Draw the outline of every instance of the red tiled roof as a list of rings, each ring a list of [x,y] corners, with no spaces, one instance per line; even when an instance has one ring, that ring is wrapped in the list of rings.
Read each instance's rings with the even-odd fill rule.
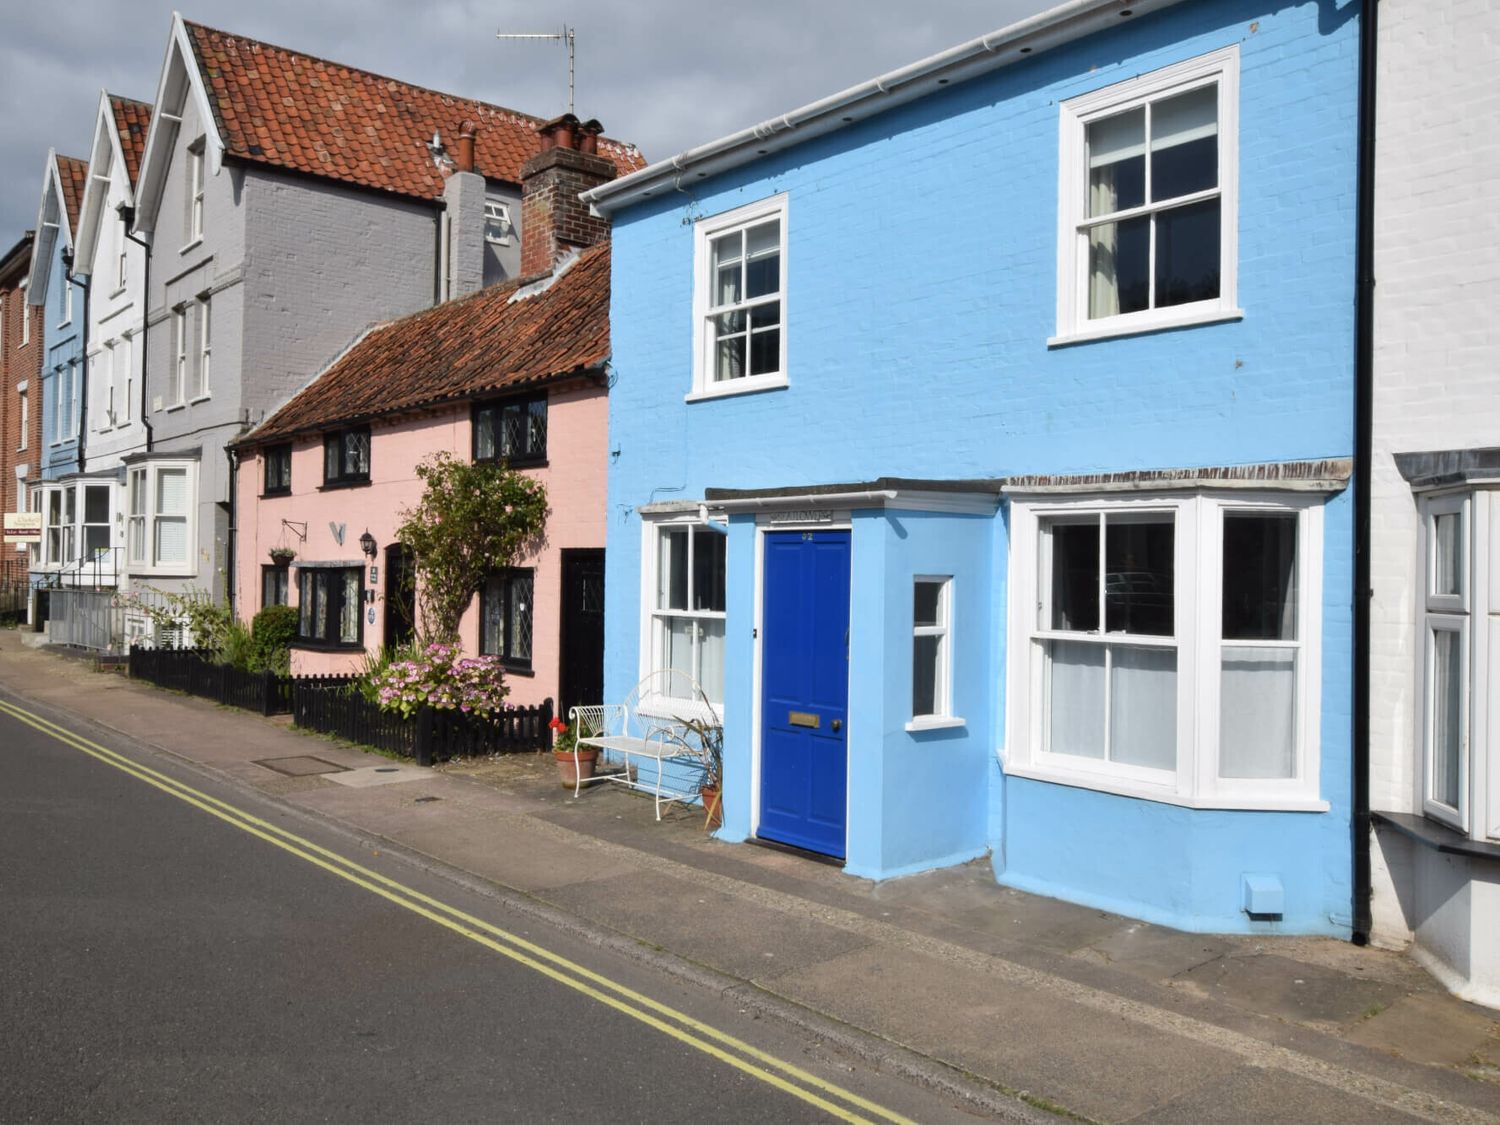
[[[502,107],[441,93],[189,22],[186,26],[227,154],[241,159],[348,181],[367,187],[425,198],[441,197],[444,181],[426,145],[438,133],[451,152],[465,119],[477,125],[476,170],[490,179],[519,183],[521,165],[540,148],[535,129],[545,120]],[[600,137],[598,153],[613,162],[621,176],[645,165],[635,146]]]
[[[58,169],[60,186],[68,217],[69,231],[76,235],[79,210],[87,181],[88,169],[87,161],[60,155],[56,157]]]
[[[131,187],[136,185],[153,107],[149,104],[111,94],[109,99],[127,170]]]
[[[583,370],[602,368],[609,355],[610,250],[607,243],[588,249],[543,292],[511,302],[512,296],[524,281],[497,285],[374,329],[243,440],[250,445],[372,417],[394,414],[531,384]]]

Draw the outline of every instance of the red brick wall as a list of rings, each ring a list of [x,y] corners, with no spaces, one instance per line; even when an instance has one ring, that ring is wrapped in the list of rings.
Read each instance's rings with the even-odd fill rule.
[[[559,253],[570,247],[585,248],[607,238],[609,231],[608,220],[591,215],[588,206],[578,199],[578,194],[614,178],[614,166],[606,159],[565,148],[555,147],[544,150],[526,162],[522,170],[523,192],[521,224],[522,261],[521,276],[530,277],[550,271]]]
[[[28,481],[39,479],[42,450],[41,374],[43,351],[44,310],[25,305],[25,292],[19,285],[25,272],[22,267],[0,279],[0,329],[3,333],[3,342],[0,346],[0,435],[0,511],[19,511],[16,465],[28,464]],[[28,383],[29,422],[24,451],[20,449],[21,441],[18,383]],[[31,323],[30,342],[23,347],[23,317],[29,317]],[[5,546],[0,557],[10,558],[20,553],[12,546]]]

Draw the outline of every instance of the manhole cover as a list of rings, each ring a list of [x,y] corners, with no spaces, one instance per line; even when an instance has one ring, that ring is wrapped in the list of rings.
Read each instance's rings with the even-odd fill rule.
[[[284,775],[296,777],[345,772],[346,768],[312,756],[294,756],[280,758],[259,760],[254,763]]]

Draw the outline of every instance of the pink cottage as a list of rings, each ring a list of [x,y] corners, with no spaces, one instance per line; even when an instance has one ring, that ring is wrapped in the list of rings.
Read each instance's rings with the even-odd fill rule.
[[[461,623],[464,650],[497,655],[508,670],[509,702],[529,706],[553,698],[558,710],[602,698],[602,670],[610,256],[608,242],[563,257],[549,273],[490,288],[376,328],[238,444],[235,606],[245,620],[267,604],[288,603],[300,609],[300,635],[291,660],[295,675],[355,671],[368,654],[411,637],[416,613],[403,573],[414,561],[395,537],[402,510],[417,504],[423,490],[415,467],[440,450],[464,458],[503,460],[545,482],[550,509],[543,549],[513,568],[491,574]]]

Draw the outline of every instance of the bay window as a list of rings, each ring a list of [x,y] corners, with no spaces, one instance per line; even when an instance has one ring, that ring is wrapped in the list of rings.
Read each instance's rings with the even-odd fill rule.
[[[1058,340],[1144,330],[1235,316],[1236,191],[1238,52],[1230,48],[1071,99],[1061,105]]]
[[[1469,729],[1470,701],[1470,543],[1471,503],[1467,493],[1428,497],[1423,501],[1424,559],[1421,599],[1423,682],[1422,763],[1423,812],[1466,833],[1470,824],[1469,778],[1471,769]]]
[[[1013,505],[1011,687],[1008,773],[1201,807],[1318,808],[1316,639],[1321,587],[1321,505],[1292,496],[1225,493],[1014,501]]]
[[[722,528],[706,523],[648,523],[649,627],[643,645],[643,677],[653,671],[670,670],[679,672],[698,685],[713,704],[722,705],[724,690],[726,555],[727,536]]]

